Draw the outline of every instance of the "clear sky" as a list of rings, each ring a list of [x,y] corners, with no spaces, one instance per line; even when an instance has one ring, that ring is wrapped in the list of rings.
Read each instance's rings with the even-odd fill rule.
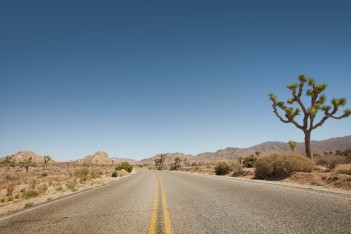
[[[285,0],[267,1],[97,1],[20,1],[0,1],[0,157],[13,154],[20,150],[30,150],[42,155],[50,155],[56,160],[71,160],[80,158],[100,150],[105,151],[111,156],[139,159],[152,156],[157,153],[176,152],[196,154],[228,147],[247,147],[267,141],[303,141],[303,133],[293,126],[281,123],[275,116],[268,98],[268,92],[274,92],[285,101],[289,96],[288,83],[296,82],[300,72],[313,77],[320,83],[328,83],[327,97],[346,97],[351,104],[351,1],[314,0],[290,1]],[[312,134],[313,141],[351,134],[351,118],[338,121],[330,120]]]

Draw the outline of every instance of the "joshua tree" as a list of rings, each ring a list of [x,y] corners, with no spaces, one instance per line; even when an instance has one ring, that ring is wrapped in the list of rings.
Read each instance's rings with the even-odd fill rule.
[[[32,161],[32,157],[31,157],[27,159],[24,160],[26,161],[21,162],[21,168],[24,167],[26,168],[26,172],[28,172],[30,166],[33,166],[34,164]]]
[[[288,144],[292,152],[295,152],[295,150],[297,143],[294,141],[289,141]]]
[[[167,156],[166,154],[160,154],[159,158],[156,158],[155,161],[155,165],[158,170],[162,170],[163,168],[164,163],[165,159]]]
[[[13,155],[10,156],[6,156],[5,160],[0,163],[4,164],[9,170],[10,166],[12,167],[15,167],[15,162],[13,159],[12,161]]]
[[[180,164],[181,160],[179,157],[177,157],[174,159],[174,163],[171,164],[171,170],[178,170],[180,168]]]
[[[237,159],[240,165],[241,165],[244,158],[241,156],[237,156]]]
[[[312,158],[310,143],[311,139],[311,132],[317,128],[323,125],[326,120],[330,118],[336,119],[340,119],[348,117],[351,115],[351,109],[345,109],[343,115],[335,116],[340,106],[344,106],[346,103],[346,98],[337,99],[335,98],[331,100],[332,106],[325,105],[326,97],[323,93],[328,85],[326,84],[322,84],[318,85],[313,78],[307,79],[305,75],[300,75],[298,79],[300,84],[288,84],[287,88],[291,90],[292,94],[292,98],[288,99],[287,103],[291,105],[295,103],[300,107],[294,108],[293,106],[287,107],[283,101],[277,101],[277,97],[272,93],[268,94],[272,103],[273,111],[278,118],[284,123],[291,123],[304,132],[305,138],[305,149],[307,157]],[[306,82],[310,87],[305,94],[311,98],[310,107],[304,105],[301,99],[303,92],[304,86]],[[294,118],[300,114],[302,109],[303,117],[302,124],[299,124]],[[323,112],[323,116],[318,123],[314,123],[316,116],[319,111]],[[278,111],[278,108],[282,110],[285,114],[285,118],[280,115]]]
[[[43,172],[45,170],[46,166],[46,165],[51,159],[51,157],[47,155],[44,155],[43,161],[44,159],[44,163]]]

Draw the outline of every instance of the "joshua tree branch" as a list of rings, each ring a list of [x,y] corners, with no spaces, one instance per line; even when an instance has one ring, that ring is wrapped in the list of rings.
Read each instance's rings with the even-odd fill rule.
[[[289,123],[290,121],[289,120],[285,120],[284,118],[280,116],[278,112],[275,104],[272,105],[272,106],[274,110],[275,111],[273,111],[280,120],[284,123]]]

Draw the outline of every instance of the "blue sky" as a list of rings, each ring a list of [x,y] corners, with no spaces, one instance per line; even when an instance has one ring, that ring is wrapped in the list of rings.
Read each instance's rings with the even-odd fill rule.
[[[349,12],[351,5],[349,1],[321,1],[9,1],[0,3],[0,156],[5,156],[21,150],[30,150],[40,154],[49,154],[56,160],[73,160],[100,150],[105,151],[111,156],[140,159],[164,152],[181,152],[194,154],[229,147],[247,147],[266,141],[303,141],[303,133],[291,125],[283,124],[274,116],[268,97],[268,92],[274,92],[285,101],[290,95],[285,85],[296,81],[301,72],[313,77],[320,83],[328,83],[327,97],[345,97],[351,102],[350,86],[351,82],[351,16]],[[351,134],[351,118],[338,121],[334,120],[328,121],[320,128],[313,132],[312,139],[319,140]]]

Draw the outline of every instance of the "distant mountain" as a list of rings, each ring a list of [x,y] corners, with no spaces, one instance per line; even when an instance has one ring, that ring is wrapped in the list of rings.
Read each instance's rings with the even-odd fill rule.
[[[248,156],[254,154],[258,152],[262,155],[266,155],[275,152],[289,152],[291,147],[285,142],[273,141],[269,141],[247,148],[240,148],[228,147],[224,149],[221,149],[215,152],[207,152],[201,153],[195,156],[187,154],[179,153],[169,153],[166,159],[165,163],[167,164],[173,162],[175,157],[186,158],[188,162],[214,162],[224,160],[234,160],[238,156]],[[312,154],[324,155],[324,152],[335,152],[337,150],[345,151],[343,150],[351,149],[351,135],[349,136],[342,137],[327,139],[329,140],[315,141],[311,141]],[[154,159],[160,155],[156,155],[142,160],[137,163],[148,164],[154,164]],[[305,154],[305,149],[304,142],[299,142],[296,147],[296,151]]]
[[[238,148],[234,148],[228,147],[224,149],[221,149],[213,153],[211,152],[207,152],[199,154],[194,157],[195,161],[205,161],[203,162],[212,161],[217,161],[222,160],[233,159],[238,155],[238,151],[240,151],[240,149]]]
[[[167,153],[167,156],[165,160],[165,164],[168,164],[174,162],[174,159],[177,157],[181,158],[184,162],[184,158],[185,159],[190,162],[195,161],[194,158],[194,156],[190,155],[184,155],[186,154],[175,152],[177,153]],[[140,164],[154,164],[156,158],[157,158],[161,155],[159,154],[158,154],[151,157],[143,159],[137,162]]]
[[[290,148],[286,142],[270,141],[246,148],[242,148],[228,147],[224,149],[221,149],[215,152],[207,152],[201,153],[195,156],[178,152],[174,153],[168,153],[165,163],[168,164],[173,162],[177,156],[183,160],[186,159],[189,163],[196,162],[214,162],[224,160],[234,160],[238,156],[248,156],[258,151],[262,155],[266,155],[275,152],[289,152]],[[324,155],[324,152],[336,152],[336,150],[344,151],[351,148],[351,134],[350,136],[340,137],[319,141],[311,141],[312,154]],[[108,164],[126,161],[133,164],[135,163],[144,164],[154,164],[154,159],[160,156],[157,155],[141,160],[137,162],[133,159],[113,157],[109,158],[106,152],[99,151],[91,155],[88,155],[82,159],[74,161],[81,164]],[[17,162],[21,162],[31,157],[33,162],[38,163],[43,163],[43,157],[30,151],[20,151],[13,155],[13,159]],[[304,154],[305,148],[303,142],[299,142],[296,147],[296,151]],[[0,158],[1,162],[4,158]]]
[[[133,164],[137,161],[136,160],[127,158],[120,158],[116,157],[112,157],[110,158],[116,162],[116,163],[127,162]]]

